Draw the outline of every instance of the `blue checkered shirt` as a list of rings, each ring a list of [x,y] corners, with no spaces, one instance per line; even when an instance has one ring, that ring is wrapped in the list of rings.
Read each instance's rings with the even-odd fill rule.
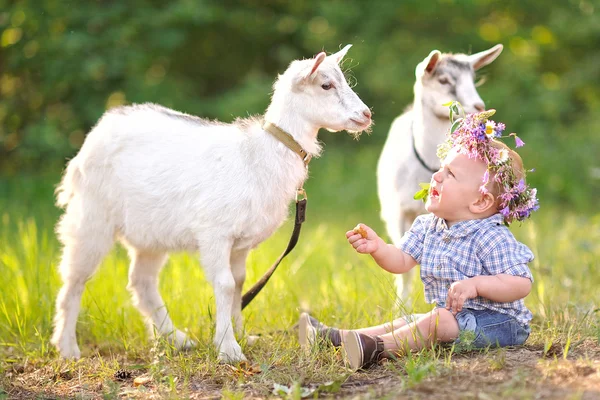
[[[444,220],[429,214],[417,217],[411,228],[403,237],[398,247],[414,258],[421,267],[421,276],[425,290],[425,298],[428,303],[445,304],[449,287],[453,282],[481,275],[489,275],[506,274],[528,278],[533,281],[532,275],[527,265],[535,257],[529,248],[516,240],[512,233],[503,223],[503,216],[499,213],[487,218],[462,221],[448,228]],[[479,310],[491,310],[512,316],[522,324],[527,325],[533,316],[524,304],[523,299],[507,303],[498,303],[482,297],[465,300],[464,307]]]

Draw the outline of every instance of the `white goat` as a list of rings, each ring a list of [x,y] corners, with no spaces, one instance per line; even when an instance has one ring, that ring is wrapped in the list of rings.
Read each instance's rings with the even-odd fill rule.
[[[194,344],[184,333],[174,327],[158,289],[158,274],[167,259],[167,252],[177,250],[198,251],[208,280],[212,283],[216,305],[216,330],[214,341],[221,361],[234,362],[246,359],[234,335],[232,317],[235,324],[235,333],[242,333],[241,292],[245,277],[245,264],[249,250],[268,238],[285,220],[290,202],[307,177],[307,169],[302,158],[264,129],[262,123],[269,122],[289,133],[309,155],[318,155],[321,149],[317,137],[320,128],[336,131],[362,132],[371,125],[371,112],[348,85],[338,64],[348,50],[349,46],[330,56],[322,52],[313,59],[293,61],[285,72],[274,82],[272,100],[264,117],[241,119],[229,124],[210,121],[151,104],[120,107],[107,111],[89,134],[77,156],[70,161],[57,192],[57,204],[67,209],[57,226],[57,232],[64,246],[60,268],[64,284],[58,294],[52,341],[63,357],[81,357],[76,338],[76,321],[85,284],[117,239],[127,248],[131,259],[128,288],[137,307],[146,318],[150,331],[166,338],[179,348],[188,348]]]
[[[377,166],[378,194],[381,206],[381,217],[386,224],[387,232],[394,244],[398,244],[402,236],[410,227],[417,216],[425,212],[423,203],[412,198],[418,190],[420,182],[430,182],[431,174],[439,168],[439,162],[436,155],[437,147],[444,139],[451,125],[448,108],[442,105],[453,100],[458,100],[466,113],[481,111],[485,110],[485,105],[478,93],[474,82],[475,71],[495,60],[504,48],[499,44],[490,49],[472,55],[458,54],[443,54],[434,49],[415,69],[416,81],[414,87],[414,100],[412,106],[393,121]],[[415,276],[414,269],[409,273],[397,276],[396,280],[397,294],[400,299],[408,300],[410,285]]]

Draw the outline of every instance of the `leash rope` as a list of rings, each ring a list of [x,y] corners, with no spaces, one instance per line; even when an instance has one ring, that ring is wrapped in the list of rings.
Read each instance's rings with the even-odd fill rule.
[[[305,220],[307,200],[305,191],[302,188],[297,191],[296,206],[295,223],[291,237],[287,247],[285,250],[275,262],[267,271],[242,297],[242,310],[247,306],[262,289],[266,284],[277,268],[285,256],[292,251],[298,241],[302,224]],[[298,195],[303,195],[304,198],[298,200]]]
[[[297,189],[296,198],[296,204],[295,223],[290,240],[286,249],[275,262],[267,271],[242,297],[242,310],[253,300],[266,284],[277,268],[285,256],[291,252],[297,243],[299,238],[302,223],[305,221],[307,198],[306,191],[302,188]],[[264,130],[272,135],[301,158],[307,169],[312,156],[304,150],[301,145],[297,143],[291,135],[280,128],[276,125],[266,121],[263,126]]]

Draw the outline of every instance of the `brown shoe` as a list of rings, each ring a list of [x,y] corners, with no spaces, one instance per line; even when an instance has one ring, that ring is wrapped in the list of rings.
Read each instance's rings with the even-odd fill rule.
[[[299,328],[299,342],[302,347],[308,347],[315,344],[319,338],[320,339],[331,344],[336,347],[341,346],[341,339],[338,329],[329,327],[319,321],[306,313],[302,313],[300,317],[298,326]]]
[[[384,351],[384,347],[383,340],[378,336],[371,336],[359,333],[355,331],[349,331],[344,336],[342,343],[343,352],[346,363],[354,370],[362,369],[366,368],[375,363],[377,363]]]

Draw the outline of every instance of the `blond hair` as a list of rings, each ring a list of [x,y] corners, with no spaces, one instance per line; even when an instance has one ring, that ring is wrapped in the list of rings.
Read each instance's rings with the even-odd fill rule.
[[[526,174],[521,156],[515,151],[502,142],[494,139],[489,141],[489,146],[498,150],[504,150],[508,152],[510,167],[516,179],[525,181]],[[493,179],[496,173],[490,170],[490,178],[488,184],[490,185],[489,189],[496,199],[497,207],[500,207],[501,202],[499,196],[506,193],[506,188]]]

